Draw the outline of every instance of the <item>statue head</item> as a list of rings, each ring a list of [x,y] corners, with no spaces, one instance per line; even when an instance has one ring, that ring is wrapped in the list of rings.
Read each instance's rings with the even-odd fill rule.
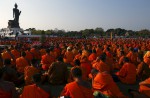
[[[19,7],[18,6],[15,2],[15,8]]]

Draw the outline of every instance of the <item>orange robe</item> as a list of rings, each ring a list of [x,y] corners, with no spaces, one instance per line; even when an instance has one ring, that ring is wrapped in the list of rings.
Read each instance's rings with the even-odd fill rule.
[[[98,48],[96,48],[97,57],[98,56],[99,56],[103,53],[102,49]]]
[[[55,59],[50,55],[46,54],[42,56],[41,65],[42,63],[42,69],[44,70],[48,70],[49,66],[54,62]]]
[[[30,63],[33,58],[33,55],[30,51],[26,50],[28,51],[25,51],[26,55],[25,57]]]
[[[144,86],[145,85],[140,85],[139,90],[139,92],[149,97],[150,97],[150,87]],[[143,82],[146,82],[146,84],[150,84],[150,78],[147,79]]]
[[[88,58],[89,61],[91,62],[95,60],[97,56],[96,53],[92,53]]]
[[[3,60],[8,59],[12,59],[11,55],[7,52],[4,52],[0,55],[2,55],[2,58]]]
[[[91,72],[92,68],[90,64],[91,63],[85,62],[81,62],[81,66],[80,64],[83,76],[82,74],[82,76],[83,80],[87,80],[88,78],[88,76]]]
[[[45,49],[41,49],[40,51],[41,57],[46,54],[46,50]]]
[[[15,63],[15,56],[10,52],[9,54],[6,50],[6,52],[4,52],[0,55],[2,55],[2,59],[5,60],[6,59],[10,59],[11,60],[11,64],[14,65],[15,65],[16,61]]]
[[[61,52],[61,49],[59,48],[55,48],[54,51],[55,53],[56,51],[57,55],[56,57],[60,56]]]
[[[25,66],[24,72],[24,76],[25,84],[28,85],[29,85],[33,83],[32,78],[33,75],[39,72],[40,71],[36,68],[32,66],[27,66],[26,68]]]
[[[41,56],[39,51],[34,48],[33,48],[29,51],[33,54],[33,58],[37,59],[41,59]]]
[[[104,94],[113,98],[125,98],[125,97],[119,89],[115,82],[113,80],[110,74],[103,72],[102,73],[98,73],[95,77],[93,81],[93,85],[92,83],[93,89],[94,91],[98,91]]]
[[[19,58],[20,56],[20,52],[15,49],[10,52],[14,55],[15,59]]]
[[[69,51],[66,51],[64,55],[64,62],[67,63],[72,63],[74,58],[73,52]]]
[[[50,98],[50,94],[49,94],[42,89],[37,86],[34,84],[33,85],[25,86],[23,90],[23,92],[20,96],[20,98]]]
[[[116,73],[116,74],[120,80],[122,82],[128,84],[134,84],[136,81],[136,68],[134,64],[130,63],[125,63],[122,67],[119,72]]]
[[[80,53],[78,54],[74,57],[74,61],[78,59],[79,61],[81,57],[81,54]]]
[[[144,62],[148,65],[149,65],[149,69],[150,67],[150,57],[148,58],[144,58]]]
[[[16,59],[16,67],[18,72],[23,73],[24,73],[24,68],[27,66],[29,66],[29,64],[27,60],[23,57],[20,57]]]
[[[127,57],[130,59],[131,63],[136,64],[137,64],[137,60],[138,54],[136,53],[134,53],[130,51],[126,56]]]
[[[0,98],[12,98],[12,94],[3,90],[0,88]]]
[[[94,98],[93,94],[92,89],[81,86],[79,86],[76,82],[72,82],[68,84],[67,84],[64,89],[61,95],[64,96],[70,96],[72,98]]]
[[[94,62],[93,68],[97,69],[98,71],[103,72],[105,71],[110,72],[110,68],[107,64],[102,61],[100,61],[95,63]]]

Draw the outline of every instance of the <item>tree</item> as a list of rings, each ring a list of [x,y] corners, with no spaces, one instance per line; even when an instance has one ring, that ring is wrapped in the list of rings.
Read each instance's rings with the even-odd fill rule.
[[[103,28],[97,27],[96,29],[95,27],[94,33],[99,35],[104,36],[104,32]]]
[[[105,36],[111,36],[111,33],[114,32],[114,29],[109,29],[105,32]]]
[[[150,35],[150,31],[146,29],[142,29],[144,30],[141,30],[137,32],[140,37],[149,37]]]
[[[46,39],[46,35],[44,29],[41,33],[40,41],[42,45],[43,45]]]

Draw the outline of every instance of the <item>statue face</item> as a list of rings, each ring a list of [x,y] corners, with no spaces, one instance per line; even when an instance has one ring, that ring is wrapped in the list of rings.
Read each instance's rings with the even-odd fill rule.
[[[15,4],[15,8],[19,7],[17,6],[19,5]]]

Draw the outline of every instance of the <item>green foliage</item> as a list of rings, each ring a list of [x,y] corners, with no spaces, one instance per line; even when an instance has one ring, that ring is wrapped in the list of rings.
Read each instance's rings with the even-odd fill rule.
[[[70,31],[60,30],[56,28],[55,30],[47,30],[45,31],[41,30],[37,30],[34,28],[29,28],[29,29],[32,33],[32,35],[42,35],[41,38],[42,36],[41,40],[44,36],[48,35],[49,36],[68,37],[74,37],[78,38],[85,37],[95,37],[93,36],[99,37],[97,36],[110,37],[112,32],[113,36],[118,36],[133,37],[150,37],[150,31],[146,29],[141,30],[139,31],[127,30],[120,28],[113,29],[109,29],[105,31],[104,30],[103,28],[99,27],[98,27],[94,29],[87,29],[79,31]],[[44,33],[44,34],[42,33],[43,31]]]
[[[40,41],[42,45],[45,41],[46,39],[46,36],[45,31],[42,31],[41,34]]]

